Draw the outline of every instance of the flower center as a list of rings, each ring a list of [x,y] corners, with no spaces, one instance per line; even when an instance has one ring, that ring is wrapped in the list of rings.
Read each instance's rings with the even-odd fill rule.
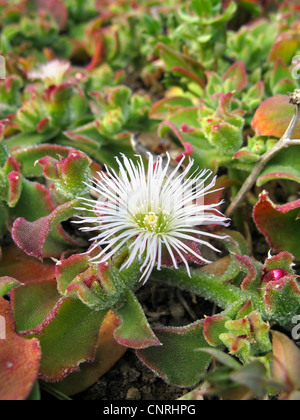
[[[147,230],[151,231],[155,231],[157,230],[159,217],[153,212],[149,212],[149,213],[145,215],[143,222],[144,225]]]
[[[168,223],[170,220],[170,215],[168,212],[159,210],[158,212],[150,211],[147,212],[149,213],[139,213],[134,216],[134,220],[137,224],[143,231],[147,231],[151,232],[160,233],[166,230]]]

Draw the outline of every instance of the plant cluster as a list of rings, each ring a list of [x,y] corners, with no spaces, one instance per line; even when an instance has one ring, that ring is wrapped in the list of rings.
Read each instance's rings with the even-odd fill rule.
[[[192,389],[183,399],[197,399],[211,394],[230,399],[269,398],[300,399],[300,350],[290,337],[300,313],[300,288],[298,277],[300,215],[300,84],[299,59],[300,9],[296,2],[247,0],[134,1],[118,0],[2,0],[0,29],[1,53],[6,62],[6,74],[0,85],[0,399],[38,399],[40,386],[57,394],[73,395],[87,388],[112,367],[128,348],[134,349],[138,358],[169,384]],[[188,325],[152,327],[137,296],[144,268],[148,283],[186,291],[211,302],[218,309]],[[190,207],[185,208],[186,201],[176,201],[181,187],[184,191],[203,178],[199,195],[189,190]],[[255,245],[263,235],[266,253],[260,260]],[[167,212],[167,198],[175,198],[176,213]],[[130,201],[130,211],[116,212],[127,197]],[[208,174],[214,175],[214,182],[204,177]],[[75,224],[80,217],[81,229]]]

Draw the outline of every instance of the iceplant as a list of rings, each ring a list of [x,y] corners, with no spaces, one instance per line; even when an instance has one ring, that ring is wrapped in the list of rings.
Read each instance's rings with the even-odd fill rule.
[[[147,281],[155,265],[159,271],[163,263],[164,248],[168,251],[173,265],[177,270],[179,258],[185,265],[190,277],[190,271],[188,260],[192,255],[196,261],[210,263],[191,245],[196,244],[205,245],[216,251],[220,251],[202,237],[221,238],[219,236],[197,227],[207,225],[220,225],[227,226],[229,221],[218,209],[221,203],[204,205],[204,196],[218,190],[212,190],[216,182],[216,177],[204,185],[213,173],[209,170],[201,170],[197,169],[191,173],[194,162],[191,158],[185,169],[181,170],[184,157],[174,169],[170,164],[171,160],[169,154],[165,163],[161,156],[156,158],[149,154],[148,170],[145,169],[142,157],[137,155],[137,163],[122,154],[122,161],[116,157],[119,168],[119,175],[112,169],[106,167],[106,172],[98,173],[99,179],[94,179],[89,187],[97,195],[97,199],[82,198],[85,208],[94,214],[89,217],[79,216],[77,223],[83,223],[82,231],[97,231],[97,235],[90,239],[94,242],[88,252],[94,251],[97,247],[101,246],[101,252],[91,258],[94,263],[103,263],[113,256],[123,246],[130,243],[129,247],[130,255],[119,270],[128,268],[136,258],[142,260],[140,281]]]
[[[66,60],[54,59],[44,64],[40,64],[37,69],[33,70],[28,73],[28,78],[34,80],[42,80],[46,88],[48,88],[53,85],[58,86],[63,82],[63,78],[70,67],[70,63]]]

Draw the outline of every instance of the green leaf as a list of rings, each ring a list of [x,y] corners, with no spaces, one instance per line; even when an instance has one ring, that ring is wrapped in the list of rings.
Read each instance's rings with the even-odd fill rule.
[[[120,307],[114,311],[121,321],[120,326],[115,330],[114,335],[117,342],[122,345],[137,349],[145,348],[149,346],[159,346],[160,343],[151,328],[147,320],[143,310],[134,293],[127,289],[125,292],[125,296],[126,302]]]
[[[211,360],[211,356],[202,352],[194,351],[200,347],[206,347],[207,343],[203,335],[203,321],[198,321],[185,327],[155,328],[154,331],[162,345],[158,347],[151,347],[137,351],[137,355],[141,361],[169,384],[184,387],[188,387],[193,386],[198,383],[208,366]]]
[[[19,332],[29,330],[34,328],[42,322],[57,303],[60,298],[57,288],[56,281],[54,280],[45,280],[28,282],[24,286],[14,290],[11,295],[13,311],[17,329]]]
[[[299,146],[291,146],[283,150],[282,150],[270,160],[265,168],[261,173],[257,180],[257,185],[260,187],[266,183],[273,180],[284,179],[300,183],[300,150]]]
[[[207,353],[221,363],[231,369],[236,370],[241,368],[242,366],[237,360],[228,354],[220,350],[212,348],[197,348],[199,349],[195,349],[195,351],[203,352]]]
[[[235,371],[230,374],[230,379],[233,381],[243,385],[249,388],[257,397],[262,398],[267,394],[267,390],[266,383],[267,383],[266,370],[265,366],[259,361],[255,361],[246,365]]]
[[[192,0],[192,6],[195,11],[200,17],[205,16],[211,16],[212,12],[212,4],[211,0]]]
[[[34,336],[39,340],[42,351],[42,356],[40,364],[40,378],[50,381],[55,381],[60,380],[72,372],[78,370],[81,362],[94,360],[100,327],[107,311],[93,311],[77,299],[69,298],[61,298],[53,309],[48,314],[44,320],[36,328],[26,331],[26,335],[30,337]]]
[[[5,277],[0,277],[0,296],[2,297],[9,293],[12,289],[16,288],[22,285],[22,283],[21,283],[15,279],[10,277],[4,276]]]
[[[34,401],[41,400],[41,395],[40,393],[39,382],[37,381],[36,380],[29,395],[27,398],[27,400],[32,401],[32,400]]]

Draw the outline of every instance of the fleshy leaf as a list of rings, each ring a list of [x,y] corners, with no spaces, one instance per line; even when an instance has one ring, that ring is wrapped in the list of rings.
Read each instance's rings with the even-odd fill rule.
[[[252,122],[252,126],[256,131],[258,135],[265,136],[271,136],[279,138],[283,136],[289,125],[294,114],[294,106],[289,103],[289,97],[285,95],[276,95],[266,100],[260,105],[255,114]],[[300,124],[299,122],[293,134],[293,138],[300,138]]]
[[[300,370],[300,352],[296,344],[291,341],[286,335],[277,331],[272,331],[273,357],[274,355],[273,368],[273,374],[274,380],[284,384],[289,388],[295,390],[300,388],[299,372]]]
[[[162,99],[155,103],[149,113],[149,116],[154,119],[164,120],[168,120],[171,115],[175,112],[182,108],[191,107],[193,104],[189,98],[177,96]]]
[[[198,321],[186,327],[155,328],[154,331],[163,346],[156,347],[151,347],[137,351],[138,358],[159,376],[163,378],[167,383],[178,386],[185,387],[193,386],[200,381],[201,377],[210,363],[211,357],[205,353],[194,351],[200,347],[209,347],[203,335],[203,321]]]
[[[10,290],[11,290],[23,284],[21,283],[15,279],[10,277],[4,276],[5,277],[0,277],[0,296],[2,297],[10,292]]]
[[[253,214],[254,220],[258,229],[265,237],[271,248],[278,252],[287,251],[293,254],[296,259],[300,259],[300,246],[297,233],[300,231],[300,222],[298,219],[300,208],[300,200],[295,201],[284,205],[275,205],[270,199],[267,192],[265,191],[260,194],[258,203],[255,205]]]
[[[281,270],[281,273],[279,273],[279,276],[282,277],[282,272],[286,272],[285,273],[284,275],[289,274],[295,275],[295,270],[293,269],[294,263],[294,256],[290,253],[285,251],[270,257],[265,261],[263,269],[263,273],[267,276],[268,276],[270,272],[274,274],[275,269],[276,270]],[[274,280],[278,280],[278,272],[277,274],[276,272],[277,276],[274,276]],[[270,281],[269,277],[266,281]]]
[[[59,26],[61,30],[64,29],[67,23],[68,17],[68,10],[66,6],[63,1],[59,0],[33,0],[34,5],[39,11],[43,11],[47,12],[52,15],[52,16]]]
[[[107,311],[93,311],[77,299],[62,297],[41,323],[35,327],[21,333],[27,336],[34,336],[39,339],[42,350],[42,355],[40,367],[39,377],[49,381],[56,381],[60,380],[72,372],[78,370],[81,362],[94,360],[100,327]]]
[[[74,208],[78,203],[78,200],[73,200],[58,207],[47,216],[38,219],[32,222],[27,221],[23,218],[18,218],[14,223],[12,230],[12,236],[16,244],[26,253],[31,256],[41,259],[44,257],[59,257],[63,251],[79,244],[73,239],[72,239],[65,233],[60,225],[61,222],[67,220],[73,216],[76,212]]]
[[[226,89],[226,91],[240,91],[244,89],[248,83],[248,79],[246,70],[244,62],[237,62],[232,65],[226,72],[223,77],[223,79]]]
[[[57,192],[63,196],[70,200],[83,195],[89,192],[89,188],[85,184],[92,178],[90,167],[92,161],[88,156],[74,149],[72,149],[67,157],[60,160],[59,161],[48,156],[40,159],[36,163],[43,166],[43,172],[46,178],[53,181]]]
[[[0,371],[0,400],[25,400],[37,378],[39,369],[39,363],[41,355],[41,350],[39,345],[39,341],[35,338],[29,340],[18,335],[15,331],[15,326],[9,302],[0,297],[0,316],[5,318],[5,339],[0,339],[0,358],[1,362]]]
[[[21,249],[14,245],[10,245],[12,246],[2,248],[2,253],[3,257],[0,263],[0,276],[6,275],[17,279],[21,282],[24,282],[36,280],[46,280],[54,278],[55,268],[55,264],[50,260],[45,260],[42,262],[33,257],[31,257],[24,253]]]
[[[283,33],[272,47],[268,60],[270,62],[278,60],[276,59],[281,59],[285,64],[289,65],[291,62],[297,51],[298,47],[298,41],[297,37],[290,37],[288,33]]]
[[[98,344],[94,361],[80,364],[80,371],[72,373],[54,386],[57,389],[68,395],[73,395],[83,391],[92,385],[114,365],[117,360],[127,351],[126,347],[122,346],[116,342],[113,336],[114,331],[119,325],[119,320],[115,314],[111,311],[109,311],[103,321],[99,335]]]
[[[203,333],[205,338],[209,345],[214,347],[216,346],[220,346],[224,343],[219,339],[220,334],[226,332],[225,324],[229,319],[230,318],[220,315],[215,315],[217,316],[206,317],[203,326]]]
[[[13,290],[11,294],[11,299],[15,322],[18,331],[23,331],[32,329],[42,322],[57,303],[60,298],[55,279],[50,280],[34,281],[27,282],[23,287]]]
[[[78,298],[85,304],[95,310],[109,309],[116,306],[124,299],[123,293],[128,285],[134,289],[140,276],[140,262],[135,262],[127,269],[121,272],[113,261],[110,260],[99,264],[93,264],[89,259],[99,253],[99,248],[95,248],[91,253],[75,254],[66,259],[61,259],[56,266],[56,278],[59,292],[66,297],[74,297]],[[128,250],[121,251],[121,259],[124,258],[124,253],[127,257]]]
[[[257,185],[261,186],[268,182],[273,180],[284,179],[300,183],[300,168],[299,164],[300,160],[300,148],[297,146],[291,146],[277,153],[268,163],[265,168],[261,173],[257,180]]]
[[[133,348],[140,349],[152,346],[160,346],[160,343],[150,326],[140,304],[133,293],[128,288],[125,294],[126,301],[122,306],[115,310],[116,315],[120,318],[120,326],[115,330],[114,335],[115,339],[119,344]]]
[[[21,172],[25,177],[38,177],[43,175],[43,171],[41,166],[35,163],[46,156],[56,159],[59,157],[66,158],[73,149],[73,148],[67,146],[63,146],[55,144],[42,144],[29,147],[25,149],[21,147],[22,148],[16,148],[11,151],[15,159],[19,165]],[[95,176],[96,172],[101,170],[100,165],[93,161],[90,168]]]
[[[203,89],[206,84],[206,77],[204,69],[202,65],[191,57],[185,54],[183,54],[173,49],[167,45],[161,42],[159,42],[156,47],[161,58],[163,59],[168,70],[177,69],[181,69],[180,74],[182,70],[189,72],[186,74],[189,79],[191,74],[197,78],[197,82]]]
[[[286,325],[288,326],[292,324],[292,316],[300,313],[300,288],[296,279],[298,275],[288,275],[283,276],[277,280],[270,281],[266,284],[264,292],[264,301],[267,313],[270,319],[280,323],[282,325]]]

